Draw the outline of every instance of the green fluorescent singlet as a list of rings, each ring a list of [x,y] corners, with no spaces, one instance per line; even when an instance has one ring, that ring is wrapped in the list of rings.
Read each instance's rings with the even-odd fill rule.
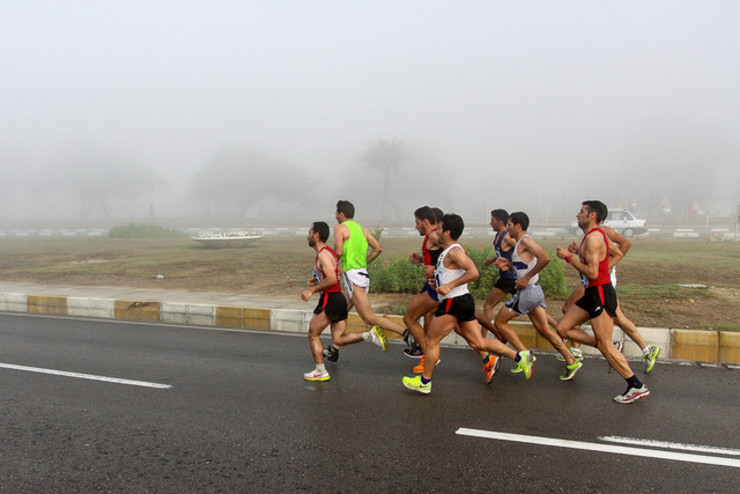
[[[353,269],[367,268],[367,257],[368,243],[363,233],[362,228],[359,224],[351,220],[347,220],[341,224],[347,225],[350,235],[349,239],[344,242],[342,248],[341,262],[343,270],[346,271]]]

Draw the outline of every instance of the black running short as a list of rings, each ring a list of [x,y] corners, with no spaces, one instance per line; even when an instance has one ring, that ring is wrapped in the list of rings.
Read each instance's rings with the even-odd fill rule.
[[[319,314],[323,311],[331,322],[334,323],[348,319],[348,310],[346,298],[341,292],[322,292],[320,295],[318,304],[314,310],[314,314]]]
[[[595,286],[585,288],[585,293],[583,297],[577,301],[575,305],[588,313],[592,319],[598,317],[605,310],[612,317],[616,317],[616,311],[618,307],[618,300],[614,287],[610,284]]]
[[[516,286],[516,279],[510,279],[499,278],[495,283],[494,287],[506,293],[514,295],[517,291]]]
[[[437,310],[435,313],[435,317],[450,315],[456,318],[459,323],[475,320],[475,305],[473,296],[469,293],[456,297],[442,300],[439,305]]]

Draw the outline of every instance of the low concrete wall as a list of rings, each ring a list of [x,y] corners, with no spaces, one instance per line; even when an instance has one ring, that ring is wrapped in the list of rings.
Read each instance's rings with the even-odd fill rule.
[[[122,300],[7,293],[0,293],[0,311],[63,315],[83,317],[159,322],[174,324],[221,327],[239,329],[254,329],[299,332],[307,332],[312,315],[312,310],[295,310],[164,302]],[[638,328],[648,344],[660,346],[661,357],[702,362],[713,362],[727,364],[740,364],[740,333],[731,332],[658,328]],[[549,343],[535,331],[529,322],[514,321],[512,325],[526,346],[535,349],[553,350]],[[351,313],[348,320],[348,331],[368,331],[368,327],[357,314]],[[629,357],[639,357],[642,351],[631,340],[625,339],[625,355]],[[441,342],[447,345],[467,345],[463,338],[453,332]],[[385,315],[391,320],[402,326],[402,317],[393,315]],[[588,347],[583,349],[585,354],[597,354],[598,350]],[[615,327],[615,339],[621,338],[621,330]],[[388,333],[389,338],[399,339],[394,333]]]
[[[82,317],[108,318],[112,319],[115,318],[115,299],[80,297],[67,297],[67,311],[68,315]]]

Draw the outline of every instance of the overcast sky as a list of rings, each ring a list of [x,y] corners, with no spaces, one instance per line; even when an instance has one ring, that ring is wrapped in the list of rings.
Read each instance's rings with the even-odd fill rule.
[[[260,152],[309,171],[321,185],[310,195],[322,209],[331,208],[339,196],[370,206],[382,187],[382,177],[357,161],[367,144],[380,139],[400,139],[411,157],[394,180],[394,197],[415,198],[396,203],[401,215],[440,194],[445,207],[471,214],[493,207],[574,212],[582,199],[601,197],[616,206],[637,199],[645,215],[665,198],[678,210],[695,201],[728,211],[740,197],[740,1],[475,1],[157,1],[54,1],[6,0],[0,3],[0,161],[3,171],[0,219],[42,209],[25,202],[53,195],[28,186],[78,153],[107,153],[161,177],[168,185],[168,200],[157,205],[163,215],[175,215],[196,172],[227,147]],[[79,209],[72,207],[47,213],[74,217]]]

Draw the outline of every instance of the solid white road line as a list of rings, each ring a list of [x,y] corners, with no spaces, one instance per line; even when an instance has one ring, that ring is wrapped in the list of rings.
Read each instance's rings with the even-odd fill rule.
[[[124,379],[86,374],[62,371],[51,369],[24,366],[12,364],[0,363],[0,368],[4,368],[16,370],[53,375],[105,382],[160,389],[169,389],[173,387],[170,385],[134,380]]]
[[[456,434],[476,437],[514,442],[600,452],[671,460],[687,462],[740,468],[740,460],[729,458],[698,455],[657,450],[644,449],[595,443],[591,443],[553,438],[505,433],[473,429],[459,428]]]
[[[660,448],[693,451],[710,454],[722,454],[727,455],[740,456],[740,450],[699,445],[685,444],[642,439],[622,437],[618,436],[603,436],[598,439],[610,442]]]

